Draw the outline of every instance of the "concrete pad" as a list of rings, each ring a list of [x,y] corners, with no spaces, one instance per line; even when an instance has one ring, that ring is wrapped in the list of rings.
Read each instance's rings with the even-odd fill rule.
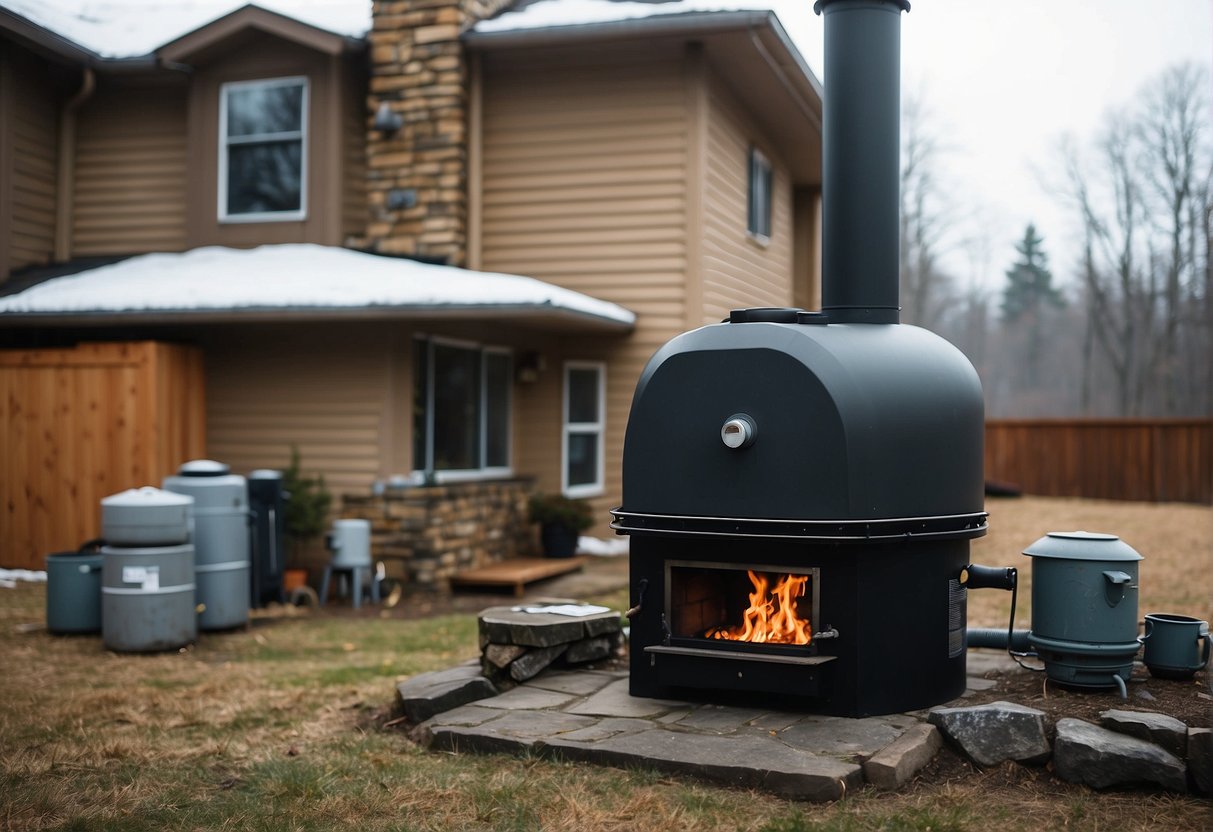
[[[549,670],[525,682],[525,686],[547,690],[584,696],[597,692],[614,680],[614,676],[609,674],[589,671],[573,672]]]
[[[524,686],[520,686],[512,690],[491,699],[482,700],[481,704],[486,707],[507,710],[536,710],[561,707],[575,700],[576,696]]]
[[[674,701],[632,697],[628,692],[628,679],[618,679],[591,696],[585,701],[567,709],[569,713],[585,715],[638,718],[657,716],[677,707],[683,707],[686,703]]]
[[[599,720],[592,726],[561,734],[558,739],[567,741],[592,743],[622,734],[638,733],[652,728],[653,724],[649,720],[607,717]]]
[[[905,732],[905,728],[883,717],[872,717],[860,719],[816,715],[808,717],[777,733],[777,739],[792,748],[811,753],[834,756],[853,761],[865,760],[891,744]]]
[[[858,765],[790,749],[773,739],[759,736],[735,736],[723,737],[676,732],[661,727],[638,733],[621,735],[591,744],[583,744],[554,738],[543,745],[541,753],[571,760],[623,766],[642,766],[673,773],[689,775],[736,787],[763,789],[789,798],[813,801],[837,800],[863,785],[862,771]]]
[[[680,727],[719,734],[732,733],[753,720],[766,716],[767,712],[762,710],[715,705],[708,704],[697,708],[676,722]]]
[[[473,726],[480,725],[491,720],[500,718],[507,712],[499,709],[486,708],[476,704],[470,704],[436,715],[426,722],[430,725],[459,726]]]
[[[929,724],[921,723],[910,728],[889,746],[878,752],[863,764],[863,771],[868,782],[880,788],[891,789],[899,788],[913,778],[915,774],[931,761],[942,746],[942,738],[937,728]]]
[[[484,753],[517,753],[534,750],[540,741],[564,733],[586,728],[594,724],[595,720],[551,711],[506,712],[501,718],[475,726],[441,725],[427,722],[419,728],[419,741],[426,747],[438,750],[469,751]]]

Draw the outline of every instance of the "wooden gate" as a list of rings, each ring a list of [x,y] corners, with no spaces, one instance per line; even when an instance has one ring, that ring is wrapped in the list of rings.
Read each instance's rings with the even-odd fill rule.
[[[0,567],[42,569],[46,553],[71,549],[100,534],[99,502],[102,497],[133,487],[156,485],[184,461],[205,455],[205,408],[203,359],[198,349],[154,342],[84,344],[70,349],[0,350]]]

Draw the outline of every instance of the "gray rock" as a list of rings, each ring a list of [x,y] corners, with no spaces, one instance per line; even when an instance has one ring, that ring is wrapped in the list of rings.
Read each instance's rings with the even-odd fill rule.
[[[1157,785],[1181,793],[1187,790],[1186,767],[1183,761],[1155,744],[1119,733],[1073,718],[1058,720],[1053,759],[1054,770],[1062,779],[1087,785],[1099,789],[1117,786]]]
[[[710,780],[737,787],[763,789],[789,798],[813,801],[830,801],[839,799],[862,786],[862,773],[859,765],[788,748],[772,738],[759,736],[717,736],[681,733],[663,728],[654,728],[640,733],[619,735],[591,744],[577,743],[555,738],[544,743],[541,753],[566,759],[624,766],[641,766]]]
[[[611,639],[605,636],[582,639],[569,645],[564,657],[564,661],[573,664],[590,662],[604,659],[611,654],[613,647]]]
[[[685,704],[680,702],[653,699],[630,696],[628,689],[629,679],[618,679],[605,687],[582,702],[567,709],[571,713],[585,715],[637,718],[657,716]]]
[[[509,667],[509,674],[512,679],[520,682],[530,679],[545,669],[567,651],[567,644],[559,644],[550,647],[538,648],[533,648],[515,660]]]
[[[916,773],[931,761],[942,746],[942,740],[939,730],[933,725],[921,723],[910,728],[891,744],[863,763],[863,770],[867,781],[878,788],[895,789],[910,781]]]
[[[502,670],[526,652],[526,647],[514,645],[489,644],[484,647],[483,654],[486,661],[497,669]]]
[[[731,733],[754,720],[766,715],[766,711],[744,708],[715,705],[702,705],[676,722],[679,727],[692,729],[702,732],[721,734]]]
[[[1045,727],[1045,714],[1041,711],[1005,701],[1000,701],[978,706],[934,709],[929,713],[928,721],[939,728],[945,738],[955,743],[973,761],[982,766],[993,766],[1008,760],[1030,763],[1044,762],[1049,757],[1050,749]]]
[[[1159,713],[1116,710],[1109,710],[1101,713],[1101,725],[1105,728],[1159,745],[1179,758],[1185,758],[1187,751],[1188,726],[1179,720]]]
[[[1202,795],[1213,795],[1213,730],[1206,728],[1190,728],[1188,732],[1187,745],[1187,765],[1193,790]]]
[[[559,733],[589,727],[595,720],[554,712],[535,712],[525,711],[507,714],[499,719],[476,726],[443,725],[433,721],[425,723],[417,731],[417,741],[425,747],[437,750],[489,753],[512,753],[535,752],[545,738]]]
[[[608,717],[600,719],[594,725],[569,732],[561,733],[557,739],[574,742],[597,742],[617,735],[637,733],[650,729],[654,726],[650,721],[641,719],[617,718]]]
[[[410,678],[397,684],[397,695],[402,710],[411,723],[420,723],[438,714],[472,702],[496,696],[498,692],[495,686],[479,672],[476,666],[461,665],[451,669],[422,674]]]

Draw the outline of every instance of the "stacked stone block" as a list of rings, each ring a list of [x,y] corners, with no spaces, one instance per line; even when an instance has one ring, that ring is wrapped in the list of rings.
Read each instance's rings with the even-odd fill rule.
[[[530,479],[515,479],[390,490],[381,495],[345,495],[340,516],[371,521],[373,559],[384,561],[391,574],[425,589],[447,590],[449,579],[456,573],[536,551],[534,526],[527,520],[527,499],[534,486]]]
[[[620,615],[616,612],[602,612],[582,617],[576,617],[544,612],[534,613],[511,607],[495,607],[483,611],[478,618],[483,674],[502,690],[532,678],[551,665],[574,666],[605,659],[621,648],[623,641]]]

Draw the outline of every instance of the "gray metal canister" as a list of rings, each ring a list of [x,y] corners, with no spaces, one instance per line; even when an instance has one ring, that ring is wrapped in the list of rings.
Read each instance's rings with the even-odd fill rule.
[[[1051,532],[1025,549],[1023,554],[1033,558],[1032,595],[1032,628],[1028,640],[1046,665],[1047,676],[1061,683],[1087,687],[1122,687],[1131,674],[1133,659],[1137,652],[1138,574],[1141,555],[1115,535],[1077,531],[1073,532]]]
[[[49,632],[62,634],[75,633],[97,633],[101,628],[101,575],[103,556],[97,551],[72,551],[49,554],[46,559],[47,579],[47,628]]]
[[[165,490],[190,496],[194,499],[192,540],[195,550],[197,590],[197,600],[202,607],[197,625],[203,630],[227,629],[245,624],[249,619],[250,579],[250,541],[248,491],[245,477],[231,474],[228,465],[210,460],[195,460],[181,465],[177,475],[166,477],[163,484]]]
[[[194,547],[190,544],[159,547],[101,547],[103,557],[101,599],[103,644],[109,649],[125,652],[149,652],[176,649],[194,641],[197,633],[197,616],[195,610]]]

